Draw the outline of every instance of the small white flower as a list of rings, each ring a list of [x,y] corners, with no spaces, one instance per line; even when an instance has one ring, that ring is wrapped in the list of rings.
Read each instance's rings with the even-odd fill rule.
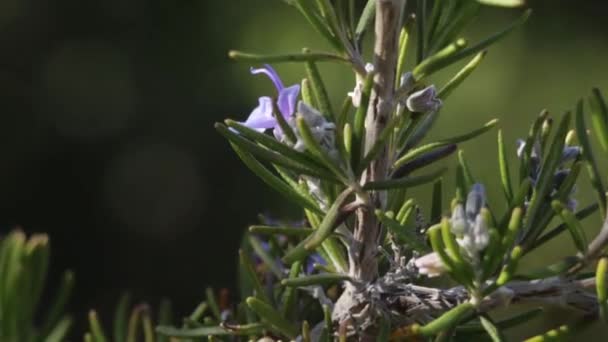
[[[469,257],[476,258],[479,252],[483,251],[487,247],[489,240],[488,224],[481,213],[482,209],[485,205],[485,192],[484,187],[480,184],[475,184],[469,193],[464,207],[460,204],[456,205],[453,211],[451,221],[451,230],[456,236],[457,244],[466,252]]]
[[[429,277],[435,277],[440,275],[446,271],[446,269],[439,256],[436,252],[432,252],[421,257],[415,259],[414,263],[417,268],[419,273],[425,275]]]

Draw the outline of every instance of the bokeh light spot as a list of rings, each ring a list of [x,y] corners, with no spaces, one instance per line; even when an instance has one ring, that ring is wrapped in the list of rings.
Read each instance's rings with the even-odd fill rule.
[[[45,64],[41,75],[43,103],[42,109],[55,126],[60,135],[88,140],[110,136],[118,133],[126,127],[129,120],[135,112],[137,102],[137,92],[134,81],[131,76],[131,70],[127,58],[118,50],[100,43],[72,43],[61,46],[50,54]]]
[[[189,229],[198,223],[204,207],[204,194],[200,171],[195,160],[191,154],[172,146],[161,144],[136,144],[129,147],[110,162],[105,174],[104,188],[106,204],[116,218],[133,232],[153,238],[163,238]]]

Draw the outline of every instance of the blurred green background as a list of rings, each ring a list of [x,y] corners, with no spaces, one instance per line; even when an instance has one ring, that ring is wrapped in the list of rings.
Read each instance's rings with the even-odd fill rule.
[[[249,65],[228,61],[227,50],[234,48],[255,52],[295,52],[304,46],[316,49],[327,48],[294,9],[277,0],[86,0],[1,0],[0,5],[0,223],[2,234],[18,225],[28,232],[49,232],[53,250],[51,285],[56,284],[61,270],[68,268],[75,270],[78,284],[71,306],[83,325],[86,310],[97,307],[107,322],[120,293],[127,289],[138,299],[157,304],[160,297],[171,297],[179,314],[187,313],[203,297],[206,284],[234,290],[236,254],[242,232],[261,212],[276,218],[300,218],[298,213],[245,169],[213,128],[213,123],[227,117],[243,120],[257,103],[257,97],[274,91],[266,79],[249,75]],[[525,135],[532,119],[544,107],[559,116],[595,86],[608,92],[608,26],[604,20],[608,4],[602,0],[529,1],[534,11],[529,23],[492,49],[480,67],[447,101],[432,137],[447,137],[467,131],[497,117],[514,152],[516,138]],[[476,177],[487,185],[491,201],[501,203],[497,173],[495,131],[462,146]],[[519,10],[485,8],[465,36],[473,42],[497,30],[518,16]],[[353,86],[353,75],[341,65],[324,64],[321,69],[336,106]],[[524,267],[535,267],[575,249],[565,238],[542,250],[542,258],[525,258]],[[298,83],[304,73],[301,65],[278,65],[286,84]],[[593,200],[584,176],[577,194],[582,206]],[[434,80],[441,85],[457,68],[439,74]],[[599,216],[586,221],[593,230],[600,225]],[[424,204],[428,190],[414,193]]]

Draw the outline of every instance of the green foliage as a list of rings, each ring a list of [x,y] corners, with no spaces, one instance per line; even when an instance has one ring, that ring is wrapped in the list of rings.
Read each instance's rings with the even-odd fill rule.
[[[16,230],[3,237],[0,242],[0,340],[14,342],[40,341],[59,342],[65,339],[72,324],[72,318],[64,313],[65,306],[73,288],[74,278],[73,274],[68,271],[64,274],[59,288],[50,306],[44,309],[40,308],[40,301],[46,280],[49,262],[50,248],[48,238],[45,234],[35,234],[28,238],[22,231]],[[38,323],[35,319],[36,315],[43,315],[42,323]]]

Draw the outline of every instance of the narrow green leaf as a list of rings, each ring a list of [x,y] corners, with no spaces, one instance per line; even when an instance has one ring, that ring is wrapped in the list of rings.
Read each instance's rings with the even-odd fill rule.
[[[321,168],[310,168],[310,167],[290,158],[289,156],[278,153],[258,145],[238,134],[231,131],[225,126],[220,124],[216,124],[215,127],[217,131],[230,141],[230,143],[239,146],[239,148],[251,154],[274,164],[282,166],[300,173],[324,179],[331,179],[335,180],[335,178],[332,174]]]
[[[321,77],[319,70],[314,62],[306,62],[306,67],[307,77],[310,82],[312,93],[318,105],[318,109],[328,120],[333,121],[335,117],[331,105],[327,91]],[[306,49],[303,53],[308,53]]]
[[[545,311],[541,308],[536,308],[538,309],[533,309],[506,319],[494,324],[500,329],[506,330],[510,328],[519,326],[537,317]],[[467,324],[458,326],[456,329],[457,332],[468,333],[482,332],[484,329],[481,325],[475,324]]]
[[[44,335],[49,332],[53,327],[57,325],[64,313],[65,308],[73,290],[75,281],[73,272],[69,271],[65,271],[63,275],[59,287],[58,291],[52,303],[44,321],[42,331]]]
[[[327,305],[323,305],[324,320],[325,324],[324,333],[326,338],[321,340],[323,341],[327,341],[329,342],[334,340],[333,337],[333,321],[331,315],[331,308]]]
[[[593,88],[592,95],[589,99],[590,108],[592,125],[594,129],[601,146],[605,152],[608,151],[608,107],[598,88]]]
[[[567,229],[567,223],[563,223],[549,231],[536,240],[532,246],[526,250],[526,254],[527,253],[531,252],[538,247],[548,242],[554,238]],[[599,207],[597,203],[595,203],[584,208],[579,211],[575,216],[576,219],[580,221],[594,213]]]
[[[413,22],[412,17],[408,17],[409,20],[405,20],[404,24],[400,32],[399,41],[399,53],[397,63],[396,80],[396,87],[400,86],[400,77],[404,74],[406,59],[407,61],[407,54],[409,43],[410,34],[412,27]]]
[[[131,303],[130,296],[127,292],[120,297],[117,307],[115,311],[113,325],[113,340],[117,342],[122,342],[126,340],[127,334],[128,311]]]
[[[149,308],[145,310],[142,310],[142,325],[144,338],[144,342],[154,342],[154,330],[152,321]]]
[[[356,174],[361,174],[369,165],[372,161],[376,159],[380,152],[386,147],[387,143],[400,119],[396,116],[393,116],[388,122],[377,139],[367,153],[359,165]]]
[[[579,252],[581,252],[583,255],[587,253],[588,243],[584,231],[580,223],[576,218],[573,213],[564,206],[561,202],[557,201],[553,201],[552,204],[553,209],[562,219],[566,224],[570,232],[573,241]]]
[[[283,257],[283,261],[288,264],[289,264],[302,259],[321,245],[331,234],[336,227],[335,223],[340,213],[340,210],[348,198],[352,193],[353,189],[347,188],[336,199],[330,207],[318,227],[311,236],[302,241],[292,249]]]
[[[529,205],[524,222],[525,242],[525,247],[529,246],[542,231],[543,227],[536,224],[540,215],[542,215],[541,207],[545,203],[553,188],[553,176],[561,162],[565,142],[565,138],[568,131],[571,118],[571,113],[566,113],[561,120],[551,144],[551,148],[541,167],[541,172]]]
[[[351,150],[351,163],[353,167],[358,168],[359,161],[364,150],[365,140],[365,119],[367,112],[373,84],[374,74],[369,72],[364,81],[359,106],[355,112],[353,124],[352,135],[353,140]]]
[[[501,39],[505,37],[515,29],[524,23],[528,18],[531,13],[531,9],[527,9],[521,16],[505,29],[470,47],[466,48],[463,47],[451,53],[447,53],[440,59],[432,65],[432,68],[426,66],[425,70],[419,70],[419,75],[415,78],[420,79],[427,76],[436,71],[441,69],[446,66],[454,63],[468,56],[476,54],[480,52]],[[440,54],[443,50],[437,53]]]
[[[255,296],[264,301],[269,301],[265,291],[255,270],[253,262],[247,252],[243,250],[239,250],[239,260],[245,276],[247,277],[253,288]],[[194,321],[198,321],[201,315],[197,313],[196,315],[191,315],[191,317]],[[206,302],[204,308],[207,308]]]
[[[250,297],[246,299],[247,305],[266,323],[270,325],[273,330],[286,336],[293,339],[298,335],[298,329],[289,321],[278,312],[274,308],[267,304],[254,297]]]
[[[498,157],[502,188],[508,204],[512,205],[513,196],[513,192],[512,188],[509,168],[509,164],[507,158],[507,154],[506,149],[503,138],[502,130],[498,129]]]
[[[313,108],[318,108],[318,104],[317,104],[313,94],[310,82],[307,78],[304,78],[301,83],[301,94],[302,102],[309,106]]]
[[[474,312],[475,308],[471,303],[467,302],[461,304],[446,312],[438,318],[423,326],[418,329],[419,334],[425,337],[429,337],[446,330],[456,326],[462,320]]]
[[[233,50],[229,50],[228,55],[231,59],[253,63],[274,63],[297,62],[316,62],[329,61],[350,63],[349,60],[339,55],[327,52],[316,52],[296,53],[292,53],[276,55],[265,55],[249,53]]]
[[[385,213],[378,209],[375,213],[381,223],[391,232],[397,237],[404,241],[404,243],[414,250],[422,254],[423,253],[429,252],[429,248],[421,238],[409,227],[407,227]],[[413,209],[413,200],[408,202],[412,203],[411,207],[409,208]],[[410,213],[413,211],[412,209]]]
[[[46,342],[61,342],[66,341],[66,338],[73,324],[73,320],[69,317],[65,317],[59,321],[46,336],[44,340]]]
[[[466,185],[466,189],[470,189],[475,183],[475,181],[469,166],[464,157],[464,152],[465,151],[459,150],[458,155],[458,163],[459,167],[462,172],[462,177],[464,177],[464,180]]]
[[[599,306],[600,315],[604,322],[608,322],[608,290],[606,282],[606,277],[608,269],[608,257],[602,257],[598,262],[596,270],[596,288],[597,298]]]
[[[218,326],[207,326],[190,329],[183,329],[166,326],[160,326],[155,329],[160,334],[167,336],[181,338],[205,338],[209,336],[238,335],[240,336],[245,335],[252,335],[260,334],[265,330],[266,326],[260,323],[232,326],[229,329]]]
[[[583,151],[582,153],[584,158],[588,164],[588,171],[591,183],[596,193],[601,210],[602,216],[603,218],[606,214],[606,192],[602,180],[602,173],[600,173],[599,168],[592,151],[591,144],[589,140],[586,126],[584,116],[583,101],[579,100],[576,110],[576,121],[575,119],[577,137],[582,147]]]
[[[301,13],[316,31],[324,37],[332,46],[334,48],[339,51],[343,51],[343,47],[341,43],[332,33],[329,27],[322,21],[321,22],[320,16],[312,6],[312,2],[309,0],[294,0],[294,5]]]
[[[232,147],[240,158],[250,170],[264,181],[265,183],[288,199],[305,208],[319,214],[323,213],[316,203],[300,194],[295,190],[269,171],[260,163],[248,153],[235,144],[231,143]]]
[[[482,51],[476,55],[454,76],[440,89],[438,93],[438,97],[444,100],[461,84],[465,81],[468,77],[478,66],[486,55],[486,51]]]
[[[291,287],[297,287],[315,285],[329,285],[337,283],[344,281],[348,281],[352,279],[347,275],[326,273],[317,274],[308,276],[303,276],[292,278],[284,279],[281,281],[281,285]]]
[[[205,291],[206,297],[206,301],[214,317],[219,321],[221,321],[221,313],[218,305],[216,299],[213,288],[209,287],[207,287]]]
[[[442,215],[443,206],[442,203],[443,192],[442,189],[442,178],[438,178],[433,185],[432,197],[431,210],[430,223],[434,223],[439,221]]]
[[[509,282],[512,278],[515,273],[518,263],[523,253],[521,246],[515,246],[511,251],[509,259],[503,268],[496,281],[497,286],[502,286]]]
[[[376,8],[376,0],[368,0],[364,8],[360,18],[357,25],[355,32],[355,40],[360,41],[363,36],[365,32],[374,20],[375,16]]]
[[[279,279],[283,278],[284,276],[281,270],[276,261],[264,248],[261,243],[257,238],[253,236],[249,236],[249,242],[255,252],[262,261],[275,276]]]
[[[369,182],[364,185],[364,190],[388,190],[400,188],[408,188],[417,186],[429,183],[434,181],[443,175],[448,168],[442,168],[438,170],[425,175],[404,177],[402,178],[392,180]]]
[[[446,253],[455,267],[454,272],[466,279],[473,279],[474,277],[473,271],[468,263],[463,258],[460,251],[460,247],[457,243],[455,237],[451,232],[451,227],[449,221],[449,219],[444,217],[441,222],[441,234],[444,246],[446,247]]]
[[[282,301],[281,314],[285,317],[289,318],[292,317],[297,302],[296,298],[297,294],[296,289],[291,287],[286,287],[283,293],[282,297]],[[303,262],[297,261],[291,265],[291,268],[289,274],[289,279],[298,277]]]
[[[452,144],[456,144],[464,142],[474,138],[488,131],[494,127],[499,121],[495,119],[488,122],[482,127],[468,133],[438,141],[427,144],[411,150],[397,160],[394,165],[395,168],[398,168],[407,162],[414,159],[419,156],[432,150],[448,145]]]
[[[507,340],[499,329],[489,317],[490,316],[484,315],[480,315],[479,317],[482,325],[492,340],[494,342],[502,342]]]
[[[525,0],[477,0],[478,2],[483,4],[486,5],[504,7],[519,7],[524,5],[525,4]]]
[[[173,316],[171,302],[166,299],[161,299],[158,312],[158,325],[172,325]],[[157,342],[169,342],[168,338],[163,335],[157,334],[156,339]]]
[[[433,55],[420,62],[413,70],[413,75],[416,80],[419,81],[437,71],[456,61],[452,58],[459,51],[464,49],[467,45],[467,41],[463,39],[458,39],[457,41],[447,46]]]
[[[89,326],[93,340],[96,342],[105,342],[107,339],[104,333],[97,316],[96,312],[93,310],[91,310],[88,316]]]

